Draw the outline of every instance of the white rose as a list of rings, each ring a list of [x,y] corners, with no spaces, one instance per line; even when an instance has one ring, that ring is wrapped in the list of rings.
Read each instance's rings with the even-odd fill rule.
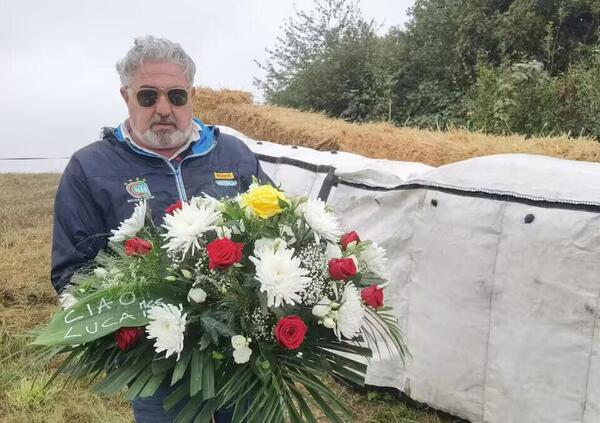
[[[207,294],[203,289],[199,288],[191,288],[188,294],[188,301],[197,303],[201,303],[205,302],[207,295]]]
[[[328,315],[331,311],[331,305],[330,307],[331,301],[327,297],[323,297],[314,307],[313,305],[312,314],[318,318],[322,318]]]
[[[236,335],[232,337],[231,336],[231,341],[232,347],[236,350],[240,349],[247,346],[247,340],[244,336],[240,335]]]
[[[249,347],[245,346],[244,347],[234,350],[233,354],[234,360],[237,364],[242,364],[248,362],[252,353],[252,351]]]
[[[323,324],[326,328],[333,329],[336,327],[336,323],[335,323],[334,319],[330,318],[326,318],[323,320]]]

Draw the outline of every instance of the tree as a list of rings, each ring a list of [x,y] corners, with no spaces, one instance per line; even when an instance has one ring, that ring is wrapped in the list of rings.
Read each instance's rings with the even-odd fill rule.
[[[285,90],[298,74],[303,71],[316,60],[323,57],[333,45],[335,45],[347,30],[363,22],[356,0],[315,0],[314,9],[309,12],[303,11],[297,11],[295,15],[287,20],[286,24],[282,28],[284,32],[283,36],[277,38],[276,46],[272,49],[266,49],[268,57],[265,63],[255,62],[265,73],[264,79],[255,78],[255,85],[263,90],[267,101],[271,101],[274,95]]]

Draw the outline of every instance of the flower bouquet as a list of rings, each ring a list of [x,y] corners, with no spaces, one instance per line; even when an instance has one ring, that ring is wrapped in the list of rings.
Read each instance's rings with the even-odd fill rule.
[[[205,196],[168,207],[162,226],[154,227],[145,202],[138,203],[132,216],[122,223],[109,240],[110,251],[100,253],[91,267],[73,276],[73,283],[60,299],[64,308],[37,334],[34,343],[41,346],[45,356],[66,355],[56,373],[64,373],[71,379],[88,378],[100,394],[115,395],[126,389],[125,399],[152,395],[163,383],[174,387],[163,403],[166,410],[183,405],[176,422],[206,422],[218,408],[234,408],[234,422],[316,422],[315,409],[319,409],[331,422],[341,422],[350,417],[350,410],[323,381],[326,375],[362,386],[367,368],[365,361],[384,344],[392,354],[404,359],[406,349],[396,320],[390,309],[383,304],[387,277],[385,251],[374,243],[361,240],[356,232],[343,234],[338,220],[322,201],[288,196],[274,187],[254,183],[246,193],[221,201]]]

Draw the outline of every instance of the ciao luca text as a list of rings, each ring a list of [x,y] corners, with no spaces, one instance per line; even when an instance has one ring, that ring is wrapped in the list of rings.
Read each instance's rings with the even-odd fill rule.
[[[79,338],[86,334],[93,335],[97,333],[100,328],[109,328],[113,326],[122,326],[123,322],[135,327],[136,316],[125,311],[121,312],[120,316],[111,315],[106,317],[106,313],[120,306],[130,306],[137,302],[142,316],[146,317],[147,310],[151,307],[163,303],[162,298],[154,299],[149,301],[145,300],[139,301],[134,292],[125,292],[117,300],[106,300],[103,296],[100,300],[97,305],[86,304],[86,309],[82,310],[80,308],[71,310],[64,315],[64,322],[68,327],[63,339],[75,338]],[[82,319],[90,320],[84,325],[72,326]]]

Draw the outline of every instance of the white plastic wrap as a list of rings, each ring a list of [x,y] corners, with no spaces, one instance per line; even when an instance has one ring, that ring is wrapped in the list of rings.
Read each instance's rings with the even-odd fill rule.
[[[346,230],[356,230],[365,237],[387,248],[394,286],[387,289],[386,303],[394,306],[413,357],[405,365],[386,356],[369,367],[367,384],[397,387],[415,400],[475,422],[496,423],[600,423],[600,331],[597,327],[600,310],[600,187],[600,164],[570,161],[522,154],[483,157],[434,168],[422,164],[374,160],[351,154],[322,152],[252,140],[236,132],[259,156],[267,173],[288,192],[313,196],[326,193],[328,203],[336,209]],[[328,173],[334,173],[337,184],[331,185]]]

